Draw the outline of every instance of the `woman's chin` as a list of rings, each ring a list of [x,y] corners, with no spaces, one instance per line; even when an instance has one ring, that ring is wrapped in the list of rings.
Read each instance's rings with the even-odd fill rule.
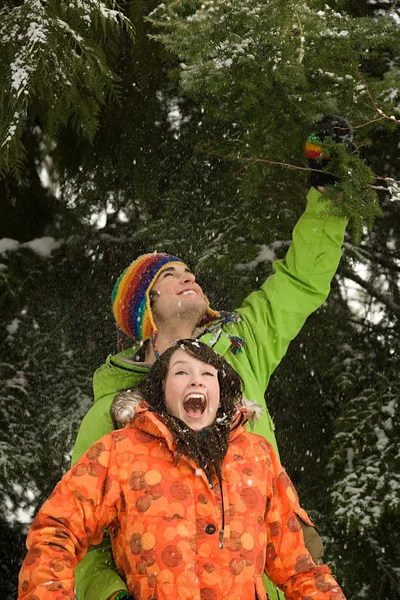
[[[194,431],[198,432],[202,430],[207,425],[205,425],[200,422],[194,422],[191,420],[186,420],[184,421],[188,427]]]
[[[202,417],[198,419],[194,419],[184,416],[186,417],[182,419],[186,424],[189,427],[194,431],[198,432],[207,427],[209,423],[208,423],[206,418]]]

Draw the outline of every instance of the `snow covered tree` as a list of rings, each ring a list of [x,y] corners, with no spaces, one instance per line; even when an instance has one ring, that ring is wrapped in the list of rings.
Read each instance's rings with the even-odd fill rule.
[[[91,401],[90,376],[116,347],[109,297],[116,276],[137,254],[157,249],[183,256],[198,275],[214,307],[232,309],[271,272],[272,259],[285,256],[294,223],[303,210],[308,174],[302,144],[324,112],[345,114],[357,126],[358,164],[370,164],[375,175],[400,180],[398,164],[398,130],[399,108],[399,8],[385,2],[285,2],[253,0],[201,2],[183,0],[162,5],[158,0],[111,2],[3,1],[0,22],[1,139],[0,224],[1,358],[0,509],[7,522],[4,536],[20,541],[18,526],[10,521],[32,513],[66,467],[78,424]],[[383,213],[369,233],[362,227],[359,247],[346,238],[342,262],[328,302],[310,319],[279,368],[269,388],[267,402],[274,415],[282,458],[326,539],[328,556],[352,597],[396,598],[399,529],[396,508],[388,503],[389,468],[398,469],[392,450],[399,434],[394,415],[390,431],[383,407],[391,402],[385,381],[395,395],[400,385],[391,352],[399,347],[400,286],[399,282],[400,210],[394,182],[376,179]],[[382,487],[370,494],[370,523],[360,536],[347,481],[367,476],[371,461],[382,477]],[[2,577],[9,578],[7,593],[11,600],[17,567],[1,546]],[[388,444],[378,456],[375,426],[386,432]],[[356,427],[362,426],[369,442],[364,452]],[[343,373],[365,372],[366,380],[346,379]],[[354,449],[353,472],[349,470],[347,447]],[[374,379],[375,357],[379,357],[379,381]],[[363,421],[360,409],[377,415]],[[364,223],[372,214],[362,207]]]
[[[398,352],[399,336],[381,322],[382,339],[364,333],[362,346],[342,344],[334,358],[332,368],[336,373],[338,387],[343,399],[343,404],[332,444],[332,460],[330,467],[331,499],[333,503],[333,532],[336,528],[335,537],[345,544],[341,560],[337,560],[337,570],[342,572],[345,583],[352,592],[352,597],[361,599],[369,595],[380,598],[398,598],[400,593],[398,534],[395,524],[400,514],[400,465],[398,447],[400,433],[398,414],[398,406],[400,387],[396,357]],[[358,551],[365,556],[361,564],[353,560]],[[358,586],[361,580],[364,586]]]

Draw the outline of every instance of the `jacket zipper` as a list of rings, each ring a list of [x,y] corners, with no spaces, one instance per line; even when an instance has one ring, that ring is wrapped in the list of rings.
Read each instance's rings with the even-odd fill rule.
[[[222,480],[220,484],[221,488],[221,492],[222,512],[222,528],[219,533],[219,538],[220,546],[221,550],[224,546],[223,540],[224,536],[225,523],[224,506],[224,500],[223,491]]]
[[[220,531],[219,532],[219,546],[221,550],[224,546],[223,538],[224,538],[225,521],[224,508],[224,501],[223,488],[222,479],[219,481],[221,493],[221,501],[222,521],[222,527]]]

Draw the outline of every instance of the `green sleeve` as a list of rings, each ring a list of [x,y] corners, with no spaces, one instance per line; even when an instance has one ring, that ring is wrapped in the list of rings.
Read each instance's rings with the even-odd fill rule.
[[[327,203],[321,200],[321,194],[312,187],[307,197],[307,207],[293,230],[292,243],[284,260],[276,261],[273,266],[275,272],[264,283],[259,290],[249,295],[238,312],[242,319],[237,325],[238,333],[247,341],[246,353],[258,382],[266,389],[270,376],[286,353],[289,344],[299,332],[308,316],[322,305],[329,293],[331,281],[336,271],[341,255],[341,249],[347,220],[335,217],[327,217],[324,213],[327,208]]]
[[[111,543],[107,534],[100,545],[91,547],[83,559],[78,565],[75,571],[75,577],[76,595],[78,600],[106,600],[113,594],[118,591],[127,590],[127,586],[118,573],[115,563],[113,559]]]
[[[76,593],[78,600],[107,600],[113,593],[127,589],[126,585],[119,575],[112,554],[111,542],[106,534],[101,545],[91,547],[77,567],[75,573]],[[90,447],[104,435],[112,431],[113,427],[109,411],[110,405],[115,394],[105,396],[94,403],[82,421],[72,455],[72,465],[76,462]]]
[[[113,593],[127,589],[126,585],[119,575],[113,558],[111,544],[107,534],[100,546],[92,546],[77,567],[75,573],[76,593],[78,600],[107,600]],[[97,441],[104,435],[112,431],[113,427],[109,411],[114,394],[102,397],[96,401],[82,420],[73,451],[72,460],[72,465]]]

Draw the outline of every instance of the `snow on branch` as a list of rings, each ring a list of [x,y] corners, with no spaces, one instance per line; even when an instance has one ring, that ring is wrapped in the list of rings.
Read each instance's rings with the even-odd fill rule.
[[[333,446],[335,450],[334,463],[343,466],[339,478],[333,487],[332,497],[335,505],[335,517],[341,522],[345,523],[348,528],[362,533],[376,529],[388,513],[396,514],[400,507],[400,474],[398,468],[398,421],[396,417],[398,410],[398,392],[393,381],[382,381],[383,386],[375,389],[365,388],[345,406],[343,413],[339,420]],[[349,369],[354,368],[358,358],[349,358]]]
[[[4,257],[11,252],[16,251],[20,248],[28,248],[42,258],[50,258],[53,252],[61,247],[62,241],[53,239],[53,237],[47,236],[40,238],[36,238],[27,242],[21,243],[10,238],[4,238],[0,239],[0,256]]]
[[[0,80],[3,90],[3,112],[0,121],[0,175],[10,171],[17,175],[21,170],[24,153],[21,137],[28,115],[28,111],[33,104],[40,124],[49,138],[53,138],[59,127],[70,121],[83,136],[92,139],[98,125],[97,117],[102,103],[117,97],[116,83],[118,79],[108,66],[102,46],[106,35],[123,27],[133,36],[133,27],[130,21],[116,6],[115,2],[100,2],[92,0],[82,0],[54,1],[26,0],[21,5],[11,8],[9,4],[0,9]]]

